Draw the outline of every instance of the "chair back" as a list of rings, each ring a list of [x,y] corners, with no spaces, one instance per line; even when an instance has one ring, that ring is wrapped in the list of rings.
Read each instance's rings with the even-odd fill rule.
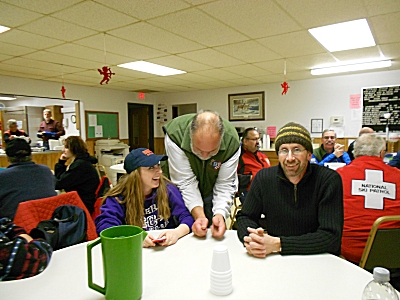
[[[51,218],[54,211],[59,205],[74,205],[80,207],[85,211],[87,222],[87,240],[95,240],[98,236],[94,222],[89,212],[76,191],[72,191],[70,192],[47,198],[27,201],[19,203],[14,219],[14,223],[18,226],[22,227],[29,233],[34,228],[35,228],[40,221],[47,220]]]
[[[400,225],[395,228],[379,228],[379,226],[387,222],[400,221],[400,215],[393,216],[384,216],[377,219],[372,226],[359,266],[367,270],[373,270],[373,268],[378,266],[391,269],[394,268],[400,268],[400,257],[399,253],[400,245]]]
[[[100,208],[102,204],[102,198],[107,191],[111,188],[111,184],[109,178],[106,176],[102,176],[100,180],[100,182],[95,194],[96,194],[96,201],[94,205],[94,210],[92,214],[92,218],[93,220],[101,213]]]

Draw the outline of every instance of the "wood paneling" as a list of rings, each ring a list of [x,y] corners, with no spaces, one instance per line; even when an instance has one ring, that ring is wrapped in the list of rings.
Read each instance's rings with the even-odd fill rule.
[[[164,137],[155,137],[154,140],[154,153],[158,155],[165,154],[165,148],[164,141]]]
[[[33,161],[38,164],[42,164],[47,166],[54,171],[54,167],[57,162],[58,162],[59,158],[61,155],[62,151],[47,151],[45,152],[36,152],[32,153],[32,161]],[[0,156],[0,167],[7,167],[9,164],[8,160],[6,155],[2,156]]]

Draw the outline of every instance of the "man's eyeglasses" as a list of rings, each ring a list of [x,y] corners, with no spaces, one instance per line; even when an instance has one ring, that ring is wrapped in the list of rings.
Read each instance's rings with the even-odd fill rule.
[[[326,140],[331,139],[336,139],[336,137],[334,136],[325,136],[322,138]]]
[[[256,141],[260,141],[260,138],[245,138],[248,140]]]
[[[283,149],[278,151],[279,156],[286,157],[288,156],[289,152],[291,152],[292,156],[297,156],[301,155],[302,152],[306,150],[306,149],[295,148],[291,150],[287,149]]]

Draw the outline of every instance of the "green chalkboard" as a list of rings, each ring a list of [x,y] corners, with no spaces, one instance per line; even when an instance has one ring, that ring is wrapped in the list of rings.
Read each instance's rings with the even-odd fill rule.
[[[118,112],[112,112],[90,111],[85,111],[86,125],[86,135],[87,139],[115,138],[119,139],[119,117]]]

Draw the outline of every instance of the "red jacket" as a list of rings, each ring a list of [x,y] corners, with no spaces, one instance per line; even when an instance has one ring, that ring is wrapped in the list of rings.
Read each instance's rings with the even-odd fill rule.
[[[341,253],[346,259],[359,264],[372,224],[379,216],[393,215],[400,215],[400,170],[385,164],[380,157],[362,156],[355,159],[352,163],[336,170],[342,176],[344,196],[344,225],[342,238]],[[400,226],[399,222],[392,222],[388,227],[396,227]]]
[[[240,155],[237,171],[239,178],[239,190],[246,188],[247,192],[250,188],[251,181],[250,176],[253,180],[259,170],[270,167],[270,163],[268,158],[263,152],[257,151],[253,153],[247,150],[242,147],[241,152],[241,157]]]

